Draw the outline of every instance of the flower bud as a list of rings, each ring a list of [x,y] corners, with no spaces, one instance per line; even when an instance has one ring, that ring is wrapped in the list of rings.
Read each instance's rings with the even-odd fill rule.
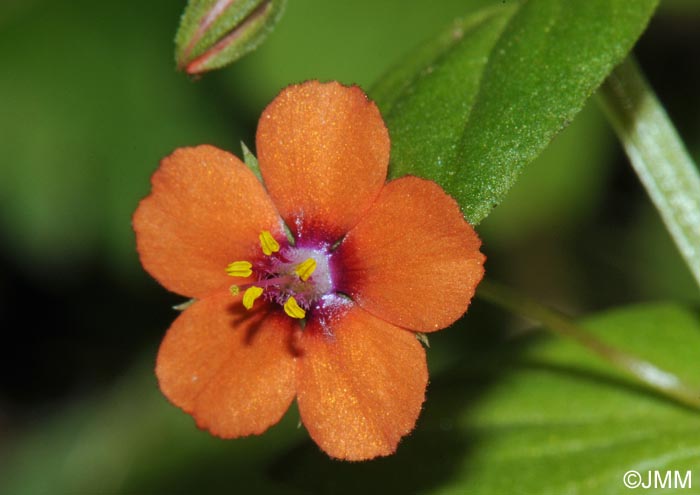
[[[222,67],[233,62],[258,46],[271,31],[282,15],[286,0],[190,0],[182,17],[176,37],[176,58],[179,69],[191,74],[197,74]]]

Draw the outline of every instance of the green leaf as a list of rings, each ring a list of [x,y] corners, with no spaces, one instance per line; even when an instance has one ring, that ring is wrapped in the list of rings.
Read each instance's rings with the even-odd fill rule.
[[[662,218],[699,286],[700,284],[700,174],[668,116],[645,80],[634,60],[630,59],[621,64],[611,75],[601,89],[601,101],[623,145],[633,167]]]
[[[500,248],[510,252],[514,243],[537,238],[536,249],[539,250],[543,235],[557,231],[557,238],[561,239],[580,231],[582,223],[587,221],[599,210],[602,197],[606,190],[605,182],[615,168],[610,164],[615,137],[610,133],[603,114],[595,103],[589,100],[569,127],[563,130],[538,157],[528,165],[527,170],[515,184],[501,204],[479,225],[479,234],[492,251]]]
[[[191,417],[169,404],[157,389],[150,355],[110,390],[72,405],[29,432],[17,431],[1,445],[0,492],[16,494],[49,493],[220,493],[234,487],[242,493],[322,493],[355,494],[362,490],[374,493],[504,494],[626,494],[621,478],[628,470],[696,470],[700,448],[700,413],[681,407],[639,387],[573,342],[533,333],[521,339],[502,342],[499,347],[474,343],[461,349],[461,363],[431,377],[425,408],[415,431],[402,442],[395,456],[364,463],[346,463],[330,460],[295,424],[299,417],[294,410],[263,436],[224,441],[197,429]],[[671,304],[649,304],[614,310],[583,321],[583,325],[600,338],[697,382],[697,355],[700,344],[700,320],[697,311]],[[436,334],[433,338],[438,348],[444,336]]]
[[[176,56],[178,67],[190,74],[200,73],[228,65],[256,48],[267,37],[281,17],[287,0],[245,0],[241,1],[219,0],[190,0],[182,16],[176,39]]]
[[[657,0],[596,0],[571,2],[563,0],[535,0],[503,3],[479,10],[457,21],[439,37],[413,55],[403,64],[380,80],[371,93],[381,108],[392,138],[391,177],[413,174],[436,180],[459,201],[469,221],[478,224],[504,197],[519,175],[523,167],[540,153],[555,134],[567,125],[611,70],[624,58],[643,31],[657,4]]]
[[[536,333],[518,342],[505,343],[497,353],[465,355],[461,368],[431,380],[424,413],[415,432],[405,440],[394,457],[360,465],[325,462],[312,448],[298,449],[278,463],[281,481],[298,486],[304,492],[350,494],[370,485],[375,493],[504,494],[626,494],[622,478],[628,470],[638,470],[645,478],[649,470],[693,471],[693,485],[697,486],[697,460],[700,455],[700,413],[679,406],[641,388],[571,341],[548,338]],[[614,310],[583,321],[583,325],[607,341],[697,382],[697,357],[700,346],[700,320],[696,311],[670,304],[649,304]],[[665,493],[647,489],[644,493]]]

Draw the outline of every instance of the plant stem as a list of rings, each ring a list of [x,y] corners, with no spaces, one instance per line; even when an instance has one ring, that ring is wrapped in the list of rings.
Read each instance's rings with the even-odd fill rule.
[[[523,317],[539,322],[548,330],[557,335],[574,340],[618,369],[633,377],[642,384],[675,401],[695,409],[700,409],[700,391],[684,383],[674,374],[661,369],[649,362],[615,348],[601,341],[564,315],[506,287],[488,280],[483,280],[478,288],[477,296]]]
[[[637,64],[631,57],[614,70],[601,87],[599,94],[605,111],[625,149],[633,167],[663,219],[677,246],[700,286],[700,173],[690,157],[664,109],[645,80]]]

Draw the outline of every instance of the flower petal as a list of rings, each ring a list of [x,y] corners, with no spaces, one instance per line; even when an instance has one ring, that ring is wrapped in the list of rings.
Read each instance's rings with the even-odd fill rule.
[[[367,311],[396,325],[420,332],[434,331],[450,325],[464,313],[484,272],[483,265],[485,258],[479,251],[480,242],[474,230],[464,219],[456,202],[433,182],[415,177],[406,177],[388,183],[373,206],[354,229],[348,233],[338,249],[338,254],[343,271],[338,282],[338,289],[347,294]]]
[[[357,86],[346,87],[334,82],[325,84],[309,81],[283,90],[263,112],[257,129],[257,149],[260,168],[269,192],[284,219],[296,234],[317,236],[321,231],[332,243],[354,226],[379,193],[386,177],[390,146],[388,133],[377,107]]]
[[[295,358],[293,348],[294,328],[291,320],[278,312],[255,311],[250,313],[243,309],[239,299],[226,294],[215,294],[196,302],[182,313],[171,326],[162,343],[157,357],[156,372],[161,390],[172,403],[193,415],[199,427],[207,429],[214,435],[229,438],[261,433],[281,419],[294,397]]]
[[[248,168],[233,155],[211,146],[200,146],[193,148],[181,148],[163,160],[152,178],[152,192],[139,205],[133,217],[139,255],[144,268],[165,287],[182,295],[198,297],[213,289],[231,285],[231,278],[226,275],[225,268],[229,263],[259,255],[258,236],[262,230],[269,230],[279,239],[284,238],[280,220],[275,208],[263,187]]]
[[[297,360],[297,399],[302,421],[315,442],[332,457],[349,460],[361,460],[388,455],[394,452],[401,438],[413,429],[422,405],[428,378],[425,353],[414,334],[376,318],[357,306],[352,306],[344,314],[333,319],[329,327],[323,327],[312,317],[303,334],[302,341],[303,355]]]

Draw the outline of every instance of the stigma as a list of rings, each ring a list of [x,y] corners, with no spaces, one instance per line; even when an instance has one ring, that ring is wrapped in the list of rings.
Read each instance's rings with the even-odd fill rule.
[[[226,273],[231,277],[247,279],[244,284],[231,286],[230,291],[233,296],[243,293],[241,303],[248,310],[252,310],[257,300],[262,299],[280,306],[286,315],[294,319],[305,319],[307,315],[323,297],[334,292],[332,261],[332,252],[329,245],[320,243],[305,245],[299,242],[292,246],[286,240],[276,240],[269,231],[262,231],[258,237],[262,256],[257,259],[233,261],[225,267]]]

